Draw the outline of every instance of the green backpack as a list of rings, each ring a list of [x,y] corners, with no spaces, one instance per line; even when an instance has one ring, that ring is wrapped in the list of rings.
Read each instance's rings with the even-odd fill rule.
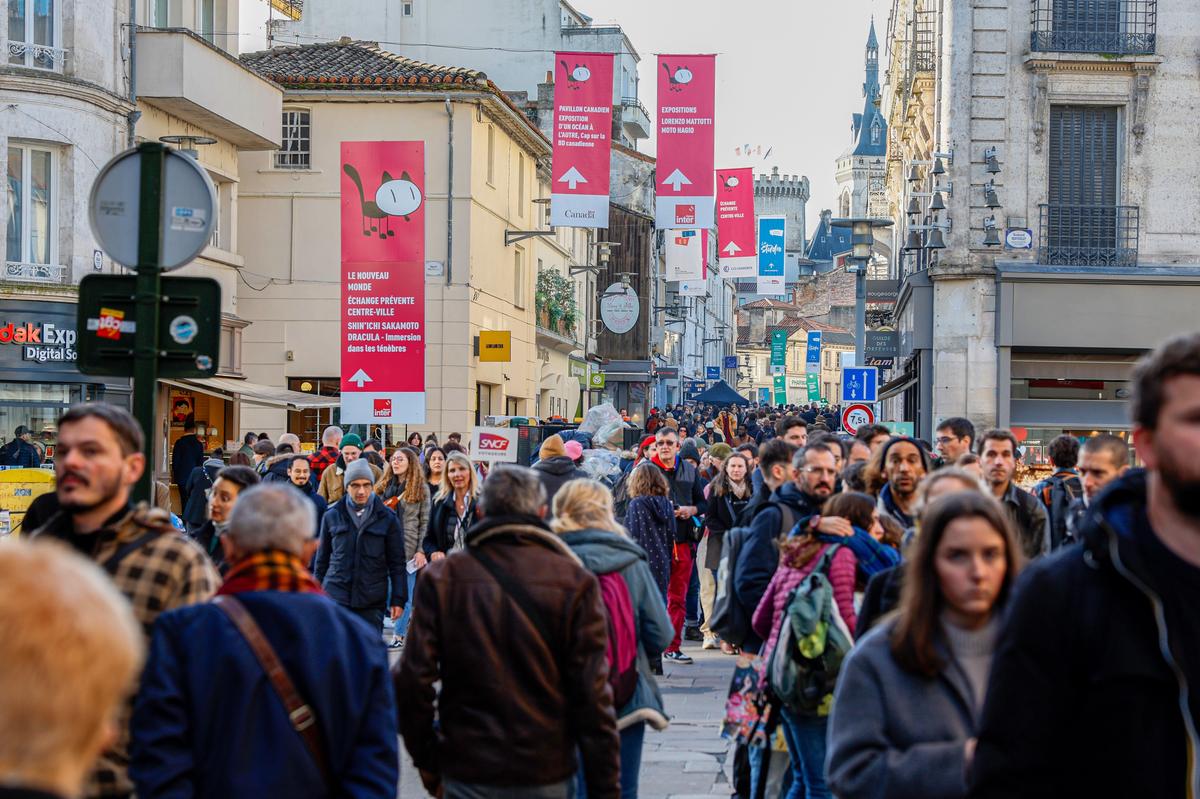
[[[828,572],[832,557],[840,545],[835,544],[827,549],[810,574],[790,593],[781,618],[775,647],[767,663],[767,683],[771,691],[786,708],[801,715],[823,717],[829,714],[840,666],[853,645],[853,638],[838,610]]]

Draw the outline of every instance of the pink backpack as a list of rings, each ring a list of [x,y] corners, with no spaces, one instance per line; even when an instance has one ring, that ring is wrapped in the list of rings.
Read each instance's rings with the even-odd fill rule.
[[[612,689],[614,706],[618,711],[631,700],[635,692],[638,679],[636,621],[628,586],[619,572],[615,571],[597,576],[608,618],[608,642],[607,659],[609,667],[609,682]]]

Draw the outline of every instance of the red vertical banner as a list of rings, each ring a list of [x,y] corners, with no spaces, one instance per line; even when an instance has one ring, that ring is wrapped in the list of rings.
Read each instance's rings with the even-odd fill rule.
[[[425,422],[425,305],[424,301],[425,219],[424,142],[342,142],[341,147],[341,239],[342,245],[341,420],[351,424]]]
[[[605,229],[608,225],[613,97],[613,54],[561,52],[555,54],[555,107],[554,112],[551,204],[551,225]]]
[[[714,227],[715,55],[661,55],[658,59],[657,167],[656,174],[656,227],[662,229],[706,229]]]
[[[756,277],[757,269],[753,169],[747,167],[735,169],[716,170],[716,212],[718,232],[718,252],[720,260],[720,275],[724,278]]]

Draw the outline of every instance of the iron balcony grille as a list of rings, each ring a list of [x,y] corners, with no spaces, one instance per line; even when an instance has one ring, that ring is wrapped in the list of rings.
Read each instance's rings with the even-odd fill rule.
[[[1039,262],[1048,265],[1063,265],[1097,267],[1114,266],[1136,266],[1138,256],[1139,206],[1101,206],[1040,204]]]
[[[1156,0],[1032,0],[1032,20],[1031,49],[1036,52],[1064,52],[1125,55],[1154,53],[1156,42]]]

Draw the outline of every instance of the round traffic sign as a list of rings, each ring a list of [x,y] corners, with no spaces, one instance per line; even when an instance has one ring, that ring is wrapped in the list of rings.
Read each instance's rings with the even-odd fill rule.
[[[196,160],[166,147],[162,176],[161,249],[159,264],[164,271],[188,264],[207,246],[217,211],[216,191],[211,180]],[[138,264],[139,223],[142,158],[155,156],[134,148],[117,155],[102,168],[93,186],[89,199],[89,223],[102,249],[117,263],[133,268]]]
[[[865,404],[852,404],[845,408],[842,415],[842,427],[848,434],[855,435],[860,428],[874,423],[875,419],[874,414],[870,406]]]

